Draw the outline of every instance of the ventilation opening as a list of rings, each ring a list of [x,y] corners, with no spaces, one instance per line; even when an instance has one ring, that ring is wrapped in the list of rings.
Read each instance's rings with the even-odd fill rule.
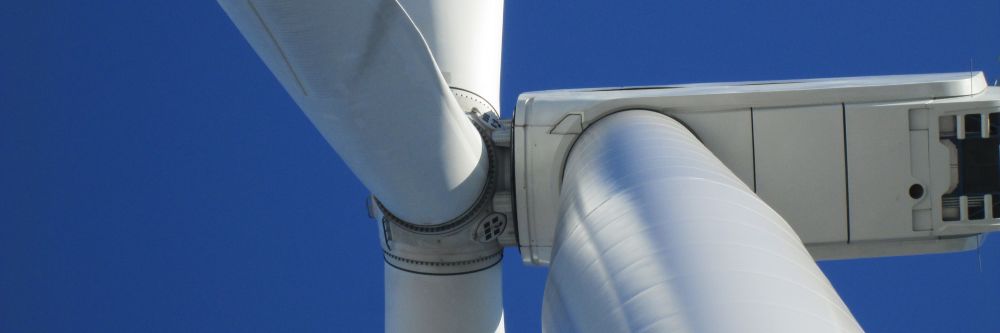
[[[940,139],[950,150],[952,185],[948,193],[942,196],[942,216],[944,221],[981,220],[996,217],[998,203],[996,198],[1000,198],[1000,130],[1000,113],[980,114],[976,113],[957,116],[946,116],[939,119]]]
[[[495,213],[486,217],[477,229],[476,236],[477,240],[481,242],[488,242],[493,240],[500,236],[504,232],[506,225],[506,218],[501,214]]]

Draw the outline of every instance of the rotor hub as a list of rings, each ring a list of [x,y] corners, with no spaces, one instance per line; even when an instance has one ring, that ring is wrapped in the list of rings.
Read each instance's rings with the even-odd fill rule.
[[[449,221],[433,225],[425,225],[403,220],[394,215],[372,195],[369,199],[369,214],[378,222],[380,230],[379,235],[386,262],[394,267],[415,273],[437,275],[462,274],[483,270],[501,262],[503,246],[516,244],[516,234],[511,205],[511,194],[510,126],[499,118],[497,111],[483,99],[473,93],[453,87],[453,92],[460,105],[480,133],[489,157],[487,182],[474,205],[461,215]]]

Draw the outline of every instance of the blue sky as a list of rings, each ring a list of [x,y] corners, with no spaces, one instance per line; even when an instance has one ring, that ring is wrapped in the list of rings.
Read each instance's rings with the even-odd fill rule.
[[[269,332],[382,331],[382,261],[374,223],[366,218],[363,202],[366,192],[291,101],[213,1],[17,1],[0,10],[0,222],[0,332]],[[559,88],[941,72],[984,70],[990,82],[1000,78],[1000,1],[783,1],[779,2],[557,1],[511,1],[507,3],[501,108],[508,118],[519,92]],[[1000,238],[995,237],[978,252],[912,257],[827,262],[820,264],[862,325],[870,332],[1000,332]],[[508,251],[505,261],[505,300],[508,332],[537,332],[545,269],[521,266],[516,251]]]

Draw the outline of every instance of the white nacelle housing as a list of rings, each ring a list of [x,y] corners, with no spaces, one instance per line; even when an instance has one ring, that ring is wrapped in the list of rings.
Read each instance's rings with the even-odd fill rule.
[[[630,109],[645,109],[672,116],[687,125],[724,164],[790,223],[816,260],[962,251],[977,248],[984,233],[1000,229],[1000,140],[1000,88],[988,87],[982,73],[939,74],[867,77],[786,81],[696,84],[656,87],[569,90],[522,93],[513,120],[513,161],[518,243],[525,263],[548,265],[558,216],[563,167],[572,144],[589,125],[614,112]]]

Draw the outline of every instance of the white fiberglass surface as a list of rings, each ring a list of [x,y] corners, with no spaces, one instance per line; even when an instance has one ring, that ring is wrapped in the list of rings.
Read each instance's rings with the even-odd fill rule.
[[[464,115],[439,71],[429,50],[418,30],[396,1],[357,1],[221,0],[220,4],[249,43],[324,137],[367,188],[395,215],[411,223],[424,224],[442,223],[458,216],[472,205],[485,185],[488,159],[485,148],[476,130]]]
[[[432,52],[435,60],[449,86],[472,92],[481,97],[499,111],[500,75],[504,0],[400,0],[401,4],[419,29]]]
[[[429,275],[407,272],[386,264],[384,269],[385,275],[385,332],[413,333],[464,332],[476,333],[503,332],[502,288],[501,290],[502,268],[499,264],[478,272],[455,275]]]
[[[664,115],[646,111],[623,111],[604,118],[585,130],[572,149],[564,174],[560,219],[543,307],[543,329],[547,332],[858,332],[862,330],[788,224],[734,175],[680,123]]]

